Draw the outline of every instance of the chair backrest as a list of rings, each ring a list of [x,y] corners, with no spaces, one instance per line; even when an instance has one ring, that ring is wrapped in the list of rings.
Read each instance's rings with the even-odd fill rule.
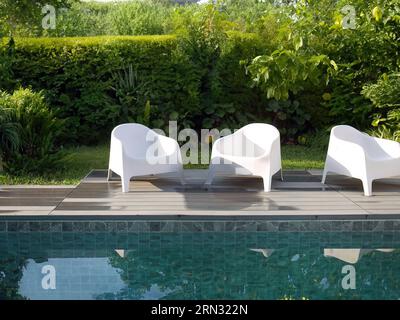
[[[272,125],[267,124],[263,123],[253,123],[253,124],[246,125],[246,126],[242,128],[244,136],[252,141],[262,146],[265,142],[267,140],[274,140],[280,137],[280,134],[277,128]]]
[[[361,146],[367,155],[374,156],[391,156],[379,143],[376,139],[350,126],[344,125],[340,125],[342,126],[337,126],[332,129],[332,134],[336,137],[342,140],[349,141]]]
[[[124,147],[125,152],[129,155],[135,157],[144,157],[149,147],[153,145],[158,141],[158,134],[152,130],[145,126],[140,124],[134,123],[128,124],[123,124],[116,127],[112,132],[112,137],[113,137],[121,141]]]
[[[262,123],[254,123],[245,126],[236,133],[241,134],[246,140],[242,142],[244,150],[241,152],[249,156],[259,156],[263,154],[270,146],[272,142],[280,138],[280,134],[277,128],[271,125]]]
[[[363,147],[368,141],[370,137],[364,133],[350,126],[346,125],[340,125],[335,127],[334,127],[331,134],[335,137],[341,140],[348,141],[359,145]]]

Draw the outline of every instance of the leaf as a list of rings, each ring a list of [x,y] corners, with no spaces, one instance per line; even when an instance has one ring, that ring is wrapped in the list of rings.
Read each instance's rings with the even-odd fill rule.
[[[374,7],[372,11],[372,15],[377,22],[380,22],[381,21],[383,16],[383,12],[381,8],[379,6],[375,6],[377,7]]]
[[[382,118],[377,118],[379,119],[375,119],[372,123],[372,126],[377,127],[378,127],[380,123],[386,121],[386,119]]]
[[[333,66],[335,71],[338,71],[338,66],[334,60],[330,60],[330,64]]]
[[[303,39],[302,37],[298,37],[296,38],[295,38],[294,42],[295,50],[298,51],[302,46],[303,48]]]

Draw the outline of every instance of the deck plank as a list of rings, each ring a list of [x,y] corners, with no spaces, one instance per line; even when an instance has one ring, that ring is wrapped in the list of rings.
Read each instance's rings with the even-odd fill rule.
[[[262,179],[251,177],[217,177],[212,187],[205,189],[204,184],[207,171],[201,170],[189,170],[185,172],[186,183],[183,187],[174,175],[169,175],[145,177],[131,181],[131,192],[126,194],[121,193],[121,184],[119,180],[106,181],[106,171],[92,171],[77,187],[17,187],[7,186],[0,189],[0,217],[5,216],[92,217],[164,217],[169,218],[186,216],[191,217],[255,217],[274,218],[278,217],[291,218],[346,218],[391,217],[400,216],[400,179],[385,180],[374,184],[374,196],[369,198],[363,196],[361,183],[357,180],[339,176],[328,176],[328,185],[322,185],[320,171],[293,171],[285,172],[283,182],[275,177],[272,184],[273,190],[269,194],[262,191]]]

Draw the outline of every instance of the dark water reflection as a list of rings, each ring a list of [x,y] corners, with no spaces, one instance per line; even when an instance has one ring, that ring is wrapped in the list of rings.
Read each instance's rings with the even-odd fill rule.
[[[364,233],[344,232],[275,232],[141,233],[114,233],[10,232],[2,232],[0,236],[0,299],[7,299],[304,299],[398,299],[400,295],[400,249],[400,235],[395,232],[368,232]],[[42,286],[42,268],[47,265],[54,266],[56,274],[56,289],[45,290]],[[356,290],[346,290],[342,289],[342,279],[347,275],[342,273],[342,267],[352,264],[356,273]]]

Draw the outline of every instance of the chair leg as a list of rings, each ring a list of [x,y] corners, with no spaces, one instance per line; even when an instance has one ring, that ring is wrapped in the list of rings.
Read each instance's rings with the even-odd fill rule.
[[[372,183],[373,181],[371,180],[365,179],[361,182],[363,182],[364,195],[368,197],[372,196]]]
[[[209,169],[208,171],[208,175],[207,179],[205,183],[206,186],[211,186],[212,183],[215,176],[215,167],[211,164]]]
[[[112,177],[112,170],[110,169],[108,169],[107,181],[110,181]]]
[[[321,183],[324,184],[326,183],[326,179],[328,171],[326,167],[323,172],[322,180]]]
[[[122,192],[125,193],[129,193],[129,187],[130,181],[130,177],[121,176],[123,177],[121,177],[122,187]]]
[[[283,183],[284,179],[283,175],[283,171],[281,168],[280,172],[281,176],[281,180]]]
[[[272,177],[269,175],[264,177],[263,176],[264,192],[270,192],[271,190],[272,181]]]
[[[183,167],[179,167],[178,172],[181,184],[182,185],[186,185],[186,181],[185,180]]]

